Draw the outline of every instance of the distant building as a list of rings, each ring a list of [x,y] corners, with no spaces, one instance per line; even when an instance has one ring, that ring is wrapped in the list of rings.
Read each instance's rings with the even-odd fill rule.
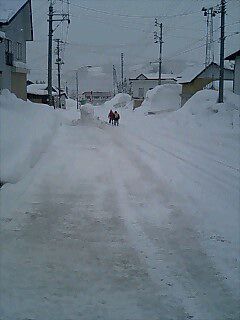
[[[35,103],[48,104],[49,99],[48,94],[48,88],[47,84],[41,84],[31,84],[27,86],[27,98],[31,101]],[[58,89],[54,87],[52,87],[52,94],[55,108],[59,108],[59,98]],[[66,99],[68,98],[65,92],[61,90],[60,100],[61,108],[66,109]]]
[[[158,73],[142,73],[137,76],[138,77],[130,78],[129,81],[131,88],[131,92],[134,103],[134,108],[139,107],[143,101],[146,96],[147,91],[151,89],[152,89],[158,85],[159,75]],[[162,74],[161,77],[161,84],[173,84],[177,82],[176,77],[172,74]]]
[[[32,12],[31,5],[31,0],[13,0],[9,1],[1,1],[0,20],[0,89],[8,89],[18,97],[27,100],[27,93],[26,86],[28,69],[26,63],[26,42],[33,40]]]
[[[233,90],[233,92],[239,95],[240,95],[240,50],[239,50],[226,57],[225,60],[229,60],[229,61],[233,60],[235,61],[234,70]]]
[[[206,67],[200,66],[193,66],[186,69],[183,73],[178,76],[178,83],[182,85],[181,100],[181,107],[197,92],[201,90],[209,84],[214,81],[219,80],[220,68],[216,63],[212,62],[211,64]],[[224,80],[233,80],[234,75],[233,70],[224,68]]]
[[[86,91],[88,92],[83,92],[82,97],[82,99],[85,99],[86,101],[95,105],[103,104],[104,103],[112,98],[112,94],[111,92],[93,91]]]

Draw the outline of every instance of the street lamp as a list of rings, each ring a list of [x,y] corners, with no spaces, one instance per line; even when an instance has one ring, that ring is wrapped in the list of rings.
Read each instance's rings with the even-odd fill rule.
[[[77,110],[79,107],[79,84],[78,71],[85,68],[88,69],[93,67],[90,65],[83,65],[85,66],[81,66],[77,68],[76,73],[76,83],[77,99]]]

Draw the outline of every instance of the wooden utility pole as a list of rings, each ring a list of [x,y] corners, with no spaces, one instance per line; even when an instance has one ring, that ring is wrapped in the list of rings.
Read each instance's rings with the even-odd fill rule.
[[[51,107],[53,102],[52,95],[52,47],[53,29],[53,7],[52,0],[50,1],[49,10],[49,15],[48,13],[49,18],[48,20],[49,24],[48,41],[48,94],[49,104]],[[55,110],[55,106],[54,104],[54,108]]]
[[[162,66],[162,49],[163,39],[162,41],[163,34],[162,36],[163,30],[162,32],[163,27],[162,23],[159,23],[156,17],[155,22],[155,26],[158,26],[160,29],[159,36],[157,32],[154,32],[154,37],[155,43],[159,43],[159,66],[158,70],[159,72],[158,81],[158,85],[161,85],[161,76],[162,70],[161,72]]]
[[[224,81],[224,50],[225,32],[225,18],[226,8],[226,4],[225,0],[221,0],[221,27],[220,48],[220,69],[219,88],[219,95],[218,102],[221,103],[223,102]]]
[[[56,27],[54,31],[53,28],[53,22],[57,21],[60,22],[67,21],[69,25],[70,24],[69,13],[54,13],[53,6],[53,2],[54,1],[50,0],[49,10],[48,17],[49,15],[48,21],[49,25],[48,38],[48,94],[49,106],[54,105],[54,109],[55,107],[55,106],[53,102],[52,91],[52,48],[53,34],[56,29]],[[58,18],[53,18],[56,16]],[[68,0],[67,0],[67,4],[68,2]]]
[[[58,107],[61,108],[61,65],[64,63],[60,57],[60,43],[62,43],[64,42],[59,39],[55,39],[55,40],[57,43],[56,54],[57,52],[57,58],[55,63],[57,64],[58,70]]]

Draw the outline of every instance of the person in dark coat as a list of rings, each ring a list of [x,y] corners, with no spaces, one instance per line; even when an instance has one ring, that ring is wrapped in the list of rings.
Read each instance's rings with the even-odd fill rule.
[[[109,124],[113,124],[114,122],[114,118],[115,118],[114,114],[112,110],[111,109],[108,115],[109,123]]]
[[[116,110],[114,113],[114,125],[116,126],[117,125],[118,127],[119,123],[120,115],[119,114]]]

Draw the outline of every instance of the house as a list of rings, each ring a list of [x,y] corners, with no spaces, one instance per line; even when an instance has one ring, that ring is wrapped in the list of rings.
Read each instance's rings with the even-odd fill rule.
[[[132,96],[134,103],[134,108],[139,107],[143,101],[146,96],[147,91],[151,89],[152,89],[158,85],[159,75],[158,73],[142,73],[137,76],[138,77],[130,78],[129,80],[129,84],[130,82]],[[161,84],[172,84],[176,83],[176,79],[174,75],[172,74],[162,74],[161,77]]]
[[[225,60],[233,61],[233,60],[235,61],[234,70],[233,88],[233,92],[239,95],[240,95],[240,50],[238,50],[225,58]]]
[[[219,79],[220,72],[220,68],[218,64],[213,62],[205,68],[199,65],[195,66],[192,66],[188,68],[181,74],[177,77],[178,83],[182,85],[181,100],[181,106],[183,106],[196,92],[201,90],[205,87],[210,83]],[[224,68],[224,80],[233,80],[233,70]]]
[[[27,98],[31,101],[35,103],[48,104],[49,99],[48,94],[48,85],[44,83],[39,83],[37,84],[31,84],[27,86]],[[52,87],[52,94],[55,108],[59,108],[59,96],[58,89],[54,87]],[[61,90],[60,99],[60,104],[62,109],[66,109],[66,99],[68,98],[66,94],[63,90]]]
[[[86,101],[95,105],[103,104],[104,103],[112,98],[112,94],[111,92],[93,91],[86,91],[88,92],[83,92],[82,97],[83,100],[87,100]]]
[[[28,72],[26,62],[26,42],[33,40],[32,12],[31,5],[31,0],[13,0],[9,1],[1,1],[0,18],[0,89],[8,89],[16,95],[16,96],[25,100],[27,99],[27,92],[26,85]]]

